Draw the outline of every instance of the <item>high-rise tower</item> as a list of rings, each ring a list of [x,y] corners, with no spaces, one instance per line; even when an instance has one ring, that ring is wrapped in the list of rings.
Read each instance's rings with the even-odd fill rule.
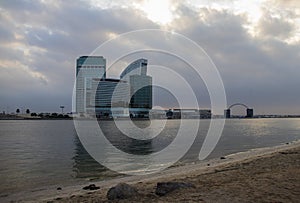
[[[147,67],[148,61],[145,59],[138,59],[127,66],[120,76],[120,79],[125,81],[129,84],[130,88],[130,100],[129,104],[131,115],[131,116],[136,117],[140,117],[149,116],[149,109],[152,109],[152,77],[148,76],[147,73]]]
[[[92,88],[92,80],[95,78],[101,79],[105,79],[106,77],[106,59],[102,56],[82,56],[77,59],[76,68],[76,112],[79,113],[86,113],[87,108],[92,106],[91,96]]]

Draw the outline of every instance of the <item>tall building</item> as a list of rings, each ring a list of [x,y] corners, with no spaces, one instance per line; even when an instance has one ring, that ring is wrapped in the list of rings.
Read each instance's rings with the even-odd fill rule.
[[[127,82],[129,84],[130,88],[130,105],[129,103],[130,111],[130,116],[133,117],[149,117],[149,110],[152,109],[152,77],[148,76],[147,73],[147,67],[148,61],[145,59],[138,59],[127,66],[120,76],[120,79]]]
[[[102,56],[82,56],[77,59],[76,64],[76,112],[79,113],[86,113],[87,108],[92,106],[91,96],[92,86],[92,82],[93,78],[106,78],[106,59]]]
[[[107,79],[93,79],[92,85],[92,89],[96,91],[92,93],[95,95],[94,100],[95,101],[93,107],[96,109],[86,109],[91,112],[95,111],[97,117],[108,117],[113,115],[111,114],[117,115],[120,117],[129,116],[128,110],[129,100],[129,86],[126,81],[124,81],[117,79],[111,79],[105,78]]]
[[[130,97],[131,95],[130,103],[130,107],[133,108],[142,108],[151,109],[152,107],[152,77],[145,75],[131,75],[129,79],[130,87]]]
[[[148,63],[147,59],[139,59],[133,62],[125,68],[121,74],[120,75],[120,79],[127,80],[128,80],[130,75],[146,75],[147,73],[147,63]]]
[[[96,116],[101,117],[109,117],[119,115],[123,117],[125,116],[140,117],[149,117],[149,110],[152,109],[152,77],[147,75],[147,59],[139,59],[127,66],[120,76],[120,79],[114,79],[106,78],[106,59],[101,56],[82,56],[77,59],[76,72],[76,112],[80,114],[92,114],[96,113]]]

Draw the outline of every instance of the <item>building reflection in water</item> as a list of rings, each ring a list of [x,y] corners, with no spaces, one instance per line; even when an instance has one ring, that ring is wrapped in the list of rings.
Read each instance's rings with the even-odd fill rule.
[[[85,149],[81,143],[77,135],[74,136],[75,150],[75,154],[73,158],[74,162],[73,166],[73,170],[76,178],[82,178],[90,180],[100,180],[105,178],[106,179],[110,177],[114,177],[118,175],[118,174],[110,170],[103,166],[92,158]]]
[[[134,139],[123,134],[117,127],[113,121],[99,121],[99,125],[103,133],[110,143],[114,146],[120,150],[129,154],[141,155],[145,155],[157,152],[164,149],[166,147],[172,142],[175,137],[170,135],[177,134],[173,132],[179,130],[178,129],[178,125],[170,125],[169,121],[166,122],[166,126],[159,135],[152,139],[142,140]],[[100,164],[92,158],[84,148],[81,143],[78,137],[76,136],[74,137],[75,147],[76,145],[75,152],[73,170],[74,170],[76,178],[100,179],[117,176],[118,174],[108,169]],[[149,126],[151,121],[149,120],[137,120],[133,121],[136,126],[140,128],[145,128]],[[121,156],[117,159],[113,160],[110,158],[108,153],[107,157],[108,161],[121,165],[127,160],[120,160]],[[172,132],[168,132],[171,130]]]

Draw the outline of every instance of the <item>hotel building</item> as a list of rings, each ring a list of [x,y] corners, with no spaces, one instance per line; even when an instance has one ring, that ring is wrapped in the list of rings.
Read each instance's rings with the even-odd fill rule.
[[[86,113],[88,107],[92,105],[91,97],[92,85],[92,80],[95,78],[101,79],[102,78],[106,78],[106,59],[101,56],[82,56],[77,59],[76,64],[76,113]]]
[[[96,114],[97,117],[149,117],[149,111],[152,107],[152,77],[147,75],[147,59],[138,59],[125,68],[121,74],[119,79],[106,78],[106,60],[101,56],[82,56],[77,59],[76,74],[77,77],[76,82],[76,113],[83,114]]]

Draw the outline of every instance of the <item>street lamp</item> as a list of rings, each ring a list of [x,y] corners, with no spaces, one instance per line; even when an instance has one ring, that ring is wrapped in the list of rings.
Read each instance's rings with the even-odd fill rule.
[[[63,115],[63,109],[66,107],[64,106],[60,106],[60,107]]]

